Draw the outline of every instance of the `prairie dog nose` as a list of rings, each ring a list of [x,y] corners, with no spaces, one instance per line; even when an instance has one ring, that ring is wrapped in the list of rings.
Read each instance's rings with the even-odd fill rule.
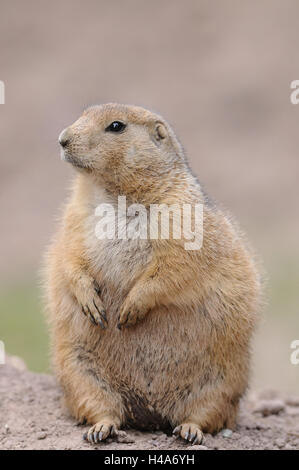
[[[59,136],[58,140],[61,146],[64,147],[70,142],[71,138],[71,137],[70,133],[69,128],[67,128],[63,130]]]

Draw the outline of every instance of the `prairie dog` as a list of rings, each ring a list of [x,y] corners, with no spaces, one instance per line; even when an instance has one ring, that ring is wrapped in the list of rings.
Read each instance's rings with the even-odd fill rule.
[[[225,427],[233,428],[240,399],[246,390],[250,365],[250,342],[258,316],[260,289],[259,276],[252,257],[240,235],[226,215],[209,202],[189,167],[183,149],[168,123],[158,115],[139,107],[115,104],[106,104],[88,108],[76,122],[62,132],[59,138],[63,158],[78,170],[71,197],[66,206],[58,233],[48,252],[47,271],[48,310],[52,337],[54,366],[63,389],[66,403],[76,419],[91,425],[86,437],[90,443],[103,441],[110,436],[115,436],[121,427],[131,426],[143,429],[172,429],[175,434],[192,443],[201,443],[204,432],[214,433]],[[96,219],[95,211],[99,204],[110,204],[118,213],[118,196],[126,196],[128,203],[142,204],[147,210],[151,204],[203,204],[203,242],[200,250],[185,250],[183,239],[146,239],[96,238],[95,233]]]

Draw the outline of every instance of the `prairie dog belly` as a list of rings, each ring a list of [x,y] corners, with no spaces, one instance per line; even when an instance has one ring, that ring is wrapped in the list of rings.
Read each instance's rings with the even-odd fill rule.
[[[205,353],[207,346],[207,341],[200,330],[199,319],[188,315],[188,320],[183,312],[178,312],[175,308],[171,309],[161,308],[152,310],[144,320],[136,326],[119,331],[114,320],[117,313],[113,307],[109,312],[109,326],[103,333],[99,332],[98,340],[91,345],[90,338],[87,350],[82,351],[85,358],[86,370],[93,371],[92,380],[97,377],[109,386],[113,392],[120,394],[126,412],[126,422],[133,426],[146,429],[161,429],[170,426],[164,416],[171,416],[172,407],[180,400],[192,401],[200,391],[203,380],[208,380],[203,370],[209,367]],[[187,320],[193,324],[193,328],[182,328],[182,324]],[[215,369],[211,374],[218,374]]]

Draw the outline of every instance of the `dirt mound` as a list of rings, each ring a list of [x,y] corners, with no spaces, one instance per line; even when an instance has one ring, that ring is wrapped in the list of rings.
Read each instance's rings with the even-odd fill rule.
[[[32,373],[27,370],[22,361],[17,358],[9,358],[7,365],[0,365],[0,449],[103,449],[107,450],[138,449],[192,449],[187,444],[173,437],[160,432],[121,431],[117,442],[110,440],[106,443],[92,446],[81,439],[88,426],[78,426],[74,420],[61,408],[61,392],[52,376]],[[242,405],[237,427],[233,432],[227,429],[215,436],[205,435],[205,440],[202,446],[193,446],[192,450],[219,449],[299,449],[299,397],[282,397],[277,392],[269,391],[257,396],[251,395]]]

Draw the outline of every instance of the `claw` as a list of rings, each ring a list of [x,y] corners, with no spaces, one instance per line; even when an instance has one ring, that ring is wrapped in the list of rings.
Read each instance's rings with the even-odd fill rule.
[[[97,282],[95,280],[94,283],[94,288],[97,294],[100,295],[101,293],[100,287],[99,286]]]
[[[130,311],[127,313],[127,317],[125,321],[126,322],[121,323],[120,321],[120,317],[119,315],[117,328],[120,330],[127,325],[131,312]]]
[[[120,331],[122,327],[122,326],[120,322],[120,314],[118,317],[118,322],[117,327]]]
[[[94,300],[93,301],[94,306],[102,319],[108,324],[107,317],[106,319],[105,311],[103,310],[99,311],[99,310]],[[100,319],[99,321],[100,325],[103,328],[101,329],[106,329],[106,326],[102,320]]]
[[[195,438],[193,442],[192,441],[192,445],[199,444],[201,444],[203,441],[203,435],[200,435],[197,433]]]
[[[99,436],[98,437],[99,441],[102,441],[103,436],[103,432],[99,432]]]
[[[84,441],[85,439],[85,441],[88,440],[88,434],[89,433],[85,432],[82,437]]]
[[[106,323],[108,323],[107,316],[106,318],[106,313],[104,309],[103,308],[100,312],[101,317],[102,316]]]
[[[93,316],[87,304],[86,307],[91,318],[91,320],[96,326],[97,324],[94,317]]]
[[[182,428],[182,426],[181,425],[177,426],[173,431],[173,434],[176,435],[178,435],[180,432]]]

